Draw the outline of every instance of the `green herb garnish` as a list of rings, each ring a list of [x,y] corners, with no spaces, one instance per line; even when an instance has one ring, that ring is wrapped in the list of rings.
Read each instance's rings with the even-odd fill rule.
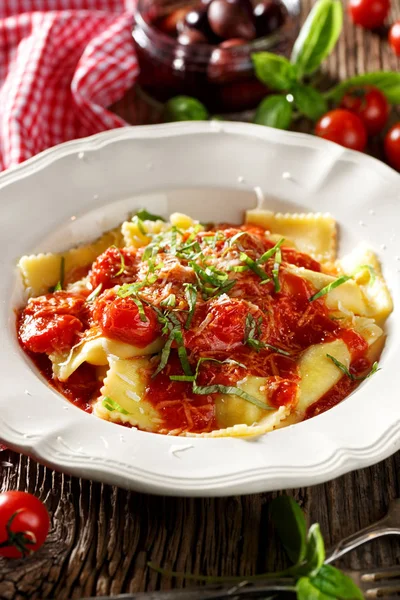
[[[246,264],[250,269],[264,281],[268,282],[270,279],[266,272],[258,265],[256,261],[255,261],[245,253],[241,251],[240,256],[240,260]]]
[[[270,344],[262,342],[259,338],[260,338],[262,331],[261,332],[262,317],[256,320],[250,313],[246,316],[244,338],[244,343],[246,344],[258,352],[262,349],[269,349],[275,352],[284,356],[291,356],[290,353]]]
[[[171,293],[163,300],[160,303],[161,306],[174,308],[176,305],[176,298],[175,294]]]
[[[141,234],[147,236],[148,234],[144,226],[144,224],[142,220],[136,215],[134,215],[133,219],[132,217],[132,222],[136,224]]]
[[[60,260],[60,275],[59,280],[55,286],[53,290],[54,292],[63,290],[64,286],[65,272],[65,259],[63,255]]]
[[[257,260],[257,264],[261,264],[266,262],[276,254],[285,240],[285,238],[281,238],[274,246],[267,251]]]
[[[121,414],[128,415],[129,413],[116,402],[109,397],[104,397],[102,404],[107,410],[112,411],[117,411],[121,413]]]
[[[189,283],[184,283],[185,292],[185,296],[188,303],[188,316],[185,325],[185,329],[189,329],[193,318],[196,306],[197,296],[197,290],[194,285]]]
[[[91,294],[87,297],[86,302],[90,303],[94,301],[98,296],[100,293],[102,289],[102,283],[101,283],[90,293]]]
[[[352,275],[344,275],[340,277],[323,288],[318,292],[309,298],[310,303],[311,302],[327,294],[334,289],[345,283],[349,280],[354,278],[360,271],[364,270],[368,270],[370,274],[370,279],[369,283],[371,286],[374,282],[376,277],[375,271],[372,266],[368,265],[362,265],[356,269]]]
[[[353,381],[362,381],[370,377],[378,371],[380,370],[378,361],[374,362],[369,373],[366,376],[358,377],[352,374],[344,364],[330,354],[325,354],[347,377]]]
[[[160,361],[156,370],[152,376],[153,378],[161,372],[167,364],[169,357],[172,343],[175,341],[177,345],[178,355],[185,375],[192,375],[192,371],[189,362],[185,346],[180,323],[178,319],[173,312],[165,313],[153,306],[159,322],[163,325],[162,334],[164,335],[168,335],[168,338],[161,353]]]
[[[120,267],[117,273],[114,274],[113,277],[116,277],[123,274],[125,271],[125,261],[124,256],[121,250],[116,246],[114,245],[110,247],[117,249],[116,250],[119,252],[120,258]]]
[[[163,217],[151,213],[145,209],[141,209],[136,213],[135,217],[136,216],[142,221],[157,221],[159,220],[165,222],[165,220]]]
[[[281,288],[279,278],[279,272],[280,266],[282,259],[281,251],[280,247],[278,247],[275,254],[275,260],[274,265],[272,271],[272,275],[274,284],[275,292],[277,293],[279,292]]]
[[[170,376],[171,381],[192,382],[193,384],[192,390],[194,394],[201,395],[205,395],[217,393],[238,396],[264,410],[274,410],[274,408],[268,405],[241,389],[235,386],[228,386],[217,384],[206,386],[201,386],[197,385],[197,378],[201,364],[207,361],[210,362],[215,362],[219,364],[234,364],[243,368],[247,368],[243,364],[231,359],[227,359],[223,361],[211,358],[204,358],[199,359],[196,366],[195,374],[188,376]]]
[[[208,267],[204,269],[196,263],[190,260],[189,265],[194,271],[201,291],[205,299],[227,293],[235,284],[237,280],[229,280],[227,273],[218,270],[213,267]]]

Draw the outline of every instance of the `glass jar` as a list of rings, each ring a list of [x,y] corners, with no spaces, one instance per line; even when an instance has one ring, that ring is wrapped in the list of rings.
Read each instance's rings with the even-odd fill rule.
[[[200,1],[190,2],[182,0],[138,0],[135,17],[136,23],[133,34],[140,67],[140,73],[138,81],[140,91],[155,107],[178,95],[186,95],[195,97],[205,104],[211,114],[226,115],[236,115],[255,108],[268,91],[255,77],[251,57],[254,52],[267,51],[288,56],[298,32],[298,16],[300,8],[300,0],[281,0],[287,11],[287,16],[282,26],[275,32],[267,37],[259,38],[245,44],[229,47],[223,47],[205,43],[186,45],[179,44],[175,37],[166,34],[157,27],[158,20],[181,9],[198,6]]]

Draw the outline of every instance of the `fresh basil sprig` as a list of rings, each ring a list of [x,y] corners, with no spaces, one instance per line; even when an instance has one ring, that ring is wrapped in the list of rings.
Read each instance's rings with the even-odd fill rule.
[[[341,33],[343,22],[343,10],[341,0],[319,0],[310,12],[294,45],[290,61],[295,66],[297,73],[297,79],[300,80],[305,75],[309,75],[316,71],[320,65],[331,52],[335,46]]]
[[[187,96],[177,96],[170,99],[166,104],[164,110],[164,119],[166,122],[177,121],[200,121],[208,119],[208,112],[204,105],[197,99]]]
[[[318,524],[314,524],[307,530],[306,520],[302,510],[295,500],[289,496],[283,495],[273,500],[270,506],[270,515],[278,535],[292,565],[283,571],[241,576],[211,576],[169,571],[149,562],[147,566],[162,575],[172,577],[180,577],[194,581],[201,581],[207,583],[239,583],[245,580],[249,582],[275,580],[283,579],[279,587],[279,591],[295,592],[298,600],[362,600],[363,596],[360,590],[352,580],[338,569],[330,565],[324,564],[325,556],[325,550],[323,538]],[[293,584],[289,583],[292,577]]]
[[[265,98],[259,105],[253,120],[255,124],[267,126],[285,130],[289,128],[292,121],[293,110],[292,105],[284,95],[272,95]]]

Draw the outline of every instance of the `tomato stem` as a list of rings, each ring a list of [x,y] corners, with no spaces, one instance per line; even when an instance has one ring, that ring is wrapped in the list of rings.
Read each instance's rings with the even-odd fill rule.
[[[36,538],[32,531],[13,532],[11,528],[13,521],[18,514],[24,510],[20,509],[15,512],[10,518],[6,525],[7,537],[6,541],[0,542],[0,548],[15,547],[22,554],[23,558],[32,553],[32,550],[27,546],[36,544]]]

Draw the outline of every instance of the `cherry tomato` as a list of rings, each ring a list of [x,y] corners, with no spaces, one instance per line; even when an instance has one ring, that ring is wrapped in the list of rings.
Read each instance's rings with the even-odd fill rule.
[[[388,160],[391,165],[400,172],[400,121],[390,129],[385,138],[385,152]]]
[[[245,332],[246,318],[249,313],[249,306],[247,302],[229,297],[228,299],[218,300],[211,306],[205,306],[196,314],[192,324],[191,331],[184,331],[185,341],[185,346],[191,349],[201,351],[207,350],[216,351],[225,351],[240,347],[243,343]],[[258,314],[254,314],[254,319],[262,315],[261,310]]]
[[[20,324],[19,331],[19,337],[22,344],[27,350],[36,353],[45,353],[60,352],[72,348],[77,338],[77,334],[84,328],[82,323],[76,316],[61,314],[62,315],[54,314],[56,315],[45,317],[37,317],[25,315]]]
[[[22,344],[27,350],[37,353],[44,353],[61,352],[70,348],[74,345],[78,334],[83,328],[82,319],[85,320],[87,310],[84,297],[76,294],[71,294],[64,291],[59,291],[54,293],[31,299],[21,315],[19,326],[19,337]]]
[[[135,277],[137,271],[136,250],[111,246],[95,260],[89,273],[89,280],[94,291],[101,283],[102,290],[125,283],[130,283]]]
[[[341,107],[357,114],[362,121],[369,135],[377,135],[383,130],[387,122],[390,110],[389,104],[384,94],[377,88],[369,86],[363,87],[350,88],[341,101]]]
[[[131,297],[121,298],[114,295],[115,298],[109,297],[102,298],[97,301],[93,311],[93,319],[98,322],[104,335],[139,347],[145,347],[156,339],[160,333],[160,327],[155,313],[152,308],[146,305],[142,305],[144,314],[140,314],[138,306]]]
[[[44,543],[48,534],[50,522],[48,513],[44,505],[39,499],[32,495],[24,492],[14,491],[11,491],[0,494],[0,555],[9,558],[20,558],[38,550]]]
[[[341,109],[336,109],[325,114],[317,123],[315,132],[317,136],[337,143],[347,148],[360,151],[364,151],[367,141],[367,134],[363,123],[357,115],[347,110]]]
[[[348,7],[350,15],[354,23],[368,29],[374,29],[382,26],[387,18],[390,8],[390,0],[350,0]]]
[[[395,54],[400,57],[400,20],[393,24],[393,25],[390,30],[389,35],[389,42]]]

